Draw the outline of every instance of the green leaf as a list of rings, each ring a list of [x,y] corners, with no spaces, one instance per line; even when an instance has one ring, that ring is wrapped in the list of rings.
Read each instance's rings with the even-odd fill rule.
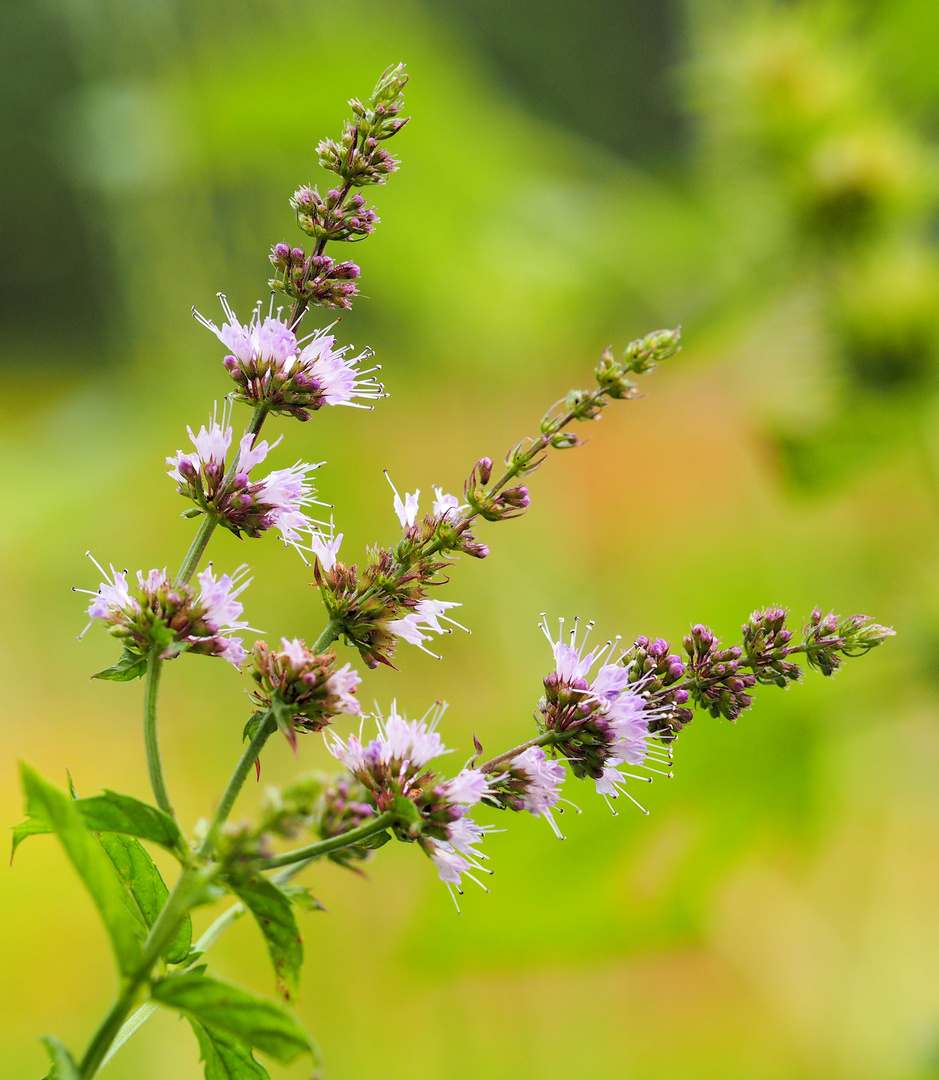
[[[27,797],[27,812],[30,817],[47,821],[60,840],[69,858],[92,897],[102,917],[111,940],[120,971],[125,975],[134,972],[139,961],[139,922],[133,911],[132,902],[113,864],[94,835],[86,827],[76,805],[66,794],[47,782],[24,762],[21,766],[22,783]]]
[[[204,1025],[240,1039],[246,1044],[267,1054],[282,1064],[288,1064],[304,1053],[311,1054],[318,1065],[322,1062],[318,1047],[286,1008],[276,1002],[208,976],[180,973],[155,981],[152,987],[152,999],[158,1003],[177,1010]]]
[[[422,820],[420,813],[414,801],[402,795],[395,795],[393,802],[393,809],[398,818],[400,824],[406,825],[410,829],[418,830]]]
[[[152,841],[160,845],[176,855],[188,855],[189,849],[185,838],[177,822],[168,814],[156,807],[135,798],[105,789],[102,794],[78,800],[77,804],[87,826],[94,831],[120,833]]]
[[[92,679],[97,679],[122,682],[134,680],[145,676],[147,667],[147,658],[125,648],[121,659],[115,664],[92,675]]]
[[[234,885],[229,883],[232,890],[254,917],[265,939],[277,980],[277,990],[286,1000],[290,999],[291,991],[296,990],[303,961],[303,945],[290,898],[265,876],[258,875],[245,882]]]
[[[288,896],[292,903],[299,909],[310,912],[327,910],[321,902],[309,892],[308,887],[295,882],[287,881],[278,886],[283,893]]]
[[[138,917],[141,930],[141,941],[145,938],[168,898],[168,890],[152,858],[139,842],[131,837],[105,832],[98,837],[102,847],[114,865],[134,902],[135,913]],[[192,934],[191,918],[187,915],[164,954],[167,963],[181,963],[187,958],[191,944]]]
[[[40,1038],[47,1051],[52,1065],[44,1080],[79,1080],[79,1072],[77,1066],[66,1047],[56,1037],[47,1035]]]
[[[31,818],[26,821],[18,824],[12,828],[13,836],[12,840],[11,863],[18,847],[28,836],[46,834],[53,832],[51,825],[47,822],[38,818]]]
[[[173,818],[161,810],[130,796],[106,790],[100,795],[73,800],[87,827],[96,832],[120,833],[153,841],[178,856],[188,854],[188,845],[180,828]],[[13,827],[13,852],[26,837],[54,831],[49,821],[40,814],[31,812],[31,820]]]
[[[288,704],[276,692],[272,694],[270,710],[276,722],[278,728],[284,735],[295,754],[297,753],[297,736],[294,722],[295,708]]]
[[[217,1028],[202,1024],[190,1018],[189,1020],[199,1042],[206,1080],[269,1080],[269,1073],[254,1057],[250,1047],[241,1040]]]

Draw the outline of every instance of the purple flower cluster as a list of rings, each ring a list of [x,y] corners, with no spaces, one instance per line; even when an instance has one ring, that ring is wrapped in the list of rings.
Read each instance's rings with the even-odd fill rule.
[[[544,731],[555,735],[555,747],[568,760],[575,775],[595,780],[598,793],[615,798],[622,793],[644,811],[625,787],[627,778],[649,782],[653,777],[621,771],[623,765],[671,776],[670,772],[652,766],[671,766],[671,747],[660,744],[649,723],[656,715],[642,691],[642,683],[631,684],[623,653],[613,662],[608,662],[616,650],[618,639],[590,652],[585,651],[592,623],[579,643],[577,619],[566,643],[561,619],[559,637],[554,641],[545,621],[540,625],[554,653],[555,669],[544,679],[545,695],[540,705],[540,723]],[[594,675],[589,674],[596,664],[601,664]]]
[[[384,396],[383,387],[372,377],[377,367],[364,370],[356,366],[371,355],[369,350],[350,358],[351,346],[336,348],[336,338],[328,333],[331,327],[321,329],[301,339],[297,338],[294,327],[281,317],[281,310],[262,317],[259,303],[247,325],[239,322],[224,296],[219,295],[227,320],[221,327],[194,311],[199,322],[217,336],[229,351],[223,363],[238,386],[237,399],[255,406],[262,405],[270,412],[308,420],[313,412],[327,405],[348,405],[366,407],[354,399],[376,400]]]
[[[334,716],[342,714],[362,715],[362,706],[354,695],[361,678],[349,663],[337,669],[335,651],[315,653],[302,640],[281,638],[282,651],[274,651],[263,641],[256,642],[251,657],[249,673],[258,686],[251,698],[261,709],[273,709],[289,741],[296,746],[295,731],[316,732],[328,725]]]
[[[275,527],[287,543],[297,547],[310,533],[318,533],[325,524],[310,518],[302,509],[316,500],[308,475],[322,464],[297,463],[291,467],[273,471],[261,480],[252,481],[249,474],[283,438],[269,444],[248,432],[241,438],[233,475],[228,475],[227,458],[232,442],[232,426],[223,426],[213,420],[208,428],[202,427],[197,435],[187,429],[196,451],[167,457],[170,477],[176,481],[179,493],[193,500],[202,511],[214,513],[222,525],[237,535],[256,537]]]
[[[245,580],[246,567],[241,567],[235,574],[216,577],[211,565],[198,575],[199,592],[188,585],[172,583],[165,570],[152,569],[146,576],[138,570],[136,590],[127,582],[127,572],[116,571],[112,564],[110,576],[96,563],[104,578],[96,592],[90,594],[93,598],[86,611],[91,620],[104,622],[111,633],[120,639],[129,652],[145,656],[158,646],[161,658],[169,659],[184,651],[222,657],[238,668],[246,657],[241,638],[231,636],[234,632],[251,628],[241,617],[244,607],[237,598],[251,581]]]
[[[352,774],[368,793],[368,799],[379,812],[394,809],[399,816],[399,823],[395,828],[400,839],[418,842],[437,868],[441,880],[459,891],[462,875],[477,881],[472,871],[486,872],[479,861],[487,856],[477,849],[488,829],[473,822],[466,812],[490,795],[490,778],[478,770],[464,769],[450,780],[443,780],[427,767],[430,761],[448,752],[435,728],[443,709],[437,709],[430,719],[409,721],[397,713],[393,704],[389,717],[379,721],[378,736],[365,744],[353,734],[344,741],[336,735],[329,744],[330,751]]]

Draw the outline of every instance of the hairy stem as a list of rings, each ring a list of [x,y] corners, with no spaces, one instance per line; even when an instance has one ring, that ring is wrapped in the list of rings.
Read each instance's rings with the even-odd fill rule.
[[[342,621],[338,619],[333,619],[326,626],[311,647],[311,650],[315,653],[321,652],[338,639],[342,630]]]
[[[289,865],[300,861],[318,857],[355,844],[387,829],[395,820],[395,814],[389,811],[381,814],[369,822],[349,831],[266,860],[262,864],[265,870]]]
[[[510,760],[523,751],[533,746],[542,746],[553,745],[564,740],[565,733],[550,731],[525,742],[499,755],[476,767],[481,772],[491,772],[501,764]]]
[[[198,850],[200,857],[207,858],[212,854],[222,828],[225,824],[250,770],[258,758],[265,743],[276,728],[274,717],[268,712],[261,720],[254,735],[242,755],[229,781],[207,833]]]
[[[157,722],[158,691],[163,662],[160,656],[160,647],[153,647],[148,655],[144,701],[144,738],[148,770],[152,789],[158,806],[171,816],[175,815],[165,783],[159,745]]]

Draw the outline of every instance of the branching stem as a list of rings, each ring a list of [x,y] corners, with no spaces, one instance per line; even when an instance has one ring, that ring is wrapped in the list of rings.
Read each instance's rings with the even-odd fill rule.
[[[354,845],[387,829],[396,820],[393,812],[384,812],[361,826],[343,833],[264,861],[262,865],[266,869],[286,866],[301,861],[319,857],[333,851]]]

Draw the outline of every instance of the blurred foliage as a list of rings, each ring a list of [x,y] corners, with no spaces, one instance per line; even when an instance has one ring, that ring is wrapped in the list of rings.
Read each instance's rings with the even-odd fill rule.
[[[483,452],[494,457],[533,427],[546,406],[587,375],[601,349],[661,325],[686,324],[686,352],[646,382],[648,397],[611,411],[586,447],[554,458],[532,481],[533,510],[524,520],[485,531],[491,559],[455,570],[448,594],[475,635],[446,638],[444,663],[401,651],[402,672],[369,672],[362,695],[421,713],[435,697],[450,700],[445,740],[467,754],[474,729],[488,750],[525,737],[549,657],[535,625],[540,611],[596,617],[601,633],[680,635],[701,618],[729,637],[753,608],[769,602],[865,611],[898,628],[898,639],[837,680],[764,695],[737,728],[700,719],[680,739],[675,780],[651,785],[650,816],[612,817],[585,789],[564,845],[530,820],[493,839],[494,890],[456,914],[429,865],[410,850],[383,849],[367,883],[328,866],[311,875],[329,914],[310,916],[300,1010],[338,1080],[365,1074],[613,1078],[917,1078],[937,1075],[939,964],[935,686],[939,663],[935,456],[937,331],[935,133],[939,127],[939,24],[929,0],[773,4],[708,1],[587,5],[397,2],[338,9],[321,1],[37,0],[0,10],[2,185],[0,232],[10,250],[0,277],[8,503],[0,564],[7,607],[0,810],[10,824],[21,818],[14,760],[25,756],[53,780],[69,765],[84,792],[106,784],[145,796],[137,688],[89,683],[86,676],[115,659],[105,634],[76,642],[82,606],[67,588],[98,580],[82,552],[133,567],[177,562],[192,532],[161,463],[228,387],[215,342],[187,316],[192,305],[213,316],[219,289],[244,313],[264,292],[269,244],[296,235],[287,199],[298,183],[317,180],[313,148],[388,63],[404,58],[412,71],[400,174],[375,199],[383,224],[362,254],[362,297],[336,330],[342,340],[376,347],[391,395],[373,414],[324,409],[308,425],[273,424],[287,436],[275,466],[326,458],[319,484],[353,553],[396,532],[382,467],[404,488],[456,487]],[[46,1029],[80,1047],[113,993],[95,916],[51,841],[21,851],[0,892],[5,938],[0,1028],[9,1075],[40,1075]],[[168,779],[185,823],[208,812],[237,756],[246,707],[242,687],[221,664],[184,657],[165,672],[163,726]],[[271,636],[316,633],[322,616],[297,557],[272,543],[213,540],[216,565],[253,564],[248,615]],[[198,1077],[196,1043],[167,1017],[152,1022],[108,1067],[112,1078]],[[216,947],[222,975],[265,986],[264,945],[245,923]],[[272,780],[297,771],[285,746],[264,765]],[[300,750],[303,768],[324,763],[312,738]],[[583,1024],[582,1000],[608,1019]]]

